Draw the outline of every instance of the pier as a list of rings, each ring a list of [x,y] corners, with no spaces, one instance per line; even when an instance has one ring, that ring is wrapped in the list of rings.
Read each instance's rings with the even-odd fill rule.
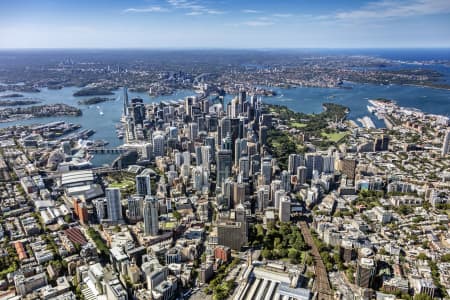
[[[91,154],[120,154],[124,153],[128,151],[128,149],[122,148],[113,148],[97,147],[93,147],[88,149],[88,153]]]

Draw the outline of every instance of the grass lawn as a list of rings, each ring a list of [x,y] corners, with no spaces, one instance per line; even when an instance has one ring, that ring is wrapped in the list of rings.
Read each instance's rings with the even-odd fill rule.
[[[109,187],[115,188],[126,189],[134,185],[134,182],[130,180],[124,180],[126,181],[119,182],[115,182],[110,184]]]
[[[307,125],[308,124],[297,122],[293,122],[289,123],[290,127],[297,128],[295,129],[300,129],[306,127]]]
[[[348,135],[348,132],[341,132],[328,134],[323,132],[322,131],[321,135],[331,141],[335,143],[338,143]]]
[[[176,227],[176,223],[174,222],[168,222],[164,223],[165,230],[166,229],[172,229]]]

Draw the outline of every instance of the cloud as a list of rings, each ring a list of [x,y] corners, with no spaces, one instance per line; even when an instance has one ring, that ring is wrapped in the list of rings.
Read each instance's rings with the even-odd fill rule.
[[[203,13],[198,11],[197,11],[192,11],[187,13],[184,15],[191,16],[203,15]]]
[[[208,7],[200,3],[199,1],[195,0],[167,0],[168,4],[172,6],[173,8],[178,9],[190,10],[191,11],[185,14],[188,15],[192,16],[206,14],[215,15],[224,14],[225,12],[223,11]]]
[[[247,21],[243,23],[242,24],[253,27],[261,27],[270,26],[274,24],[276,24],[275,23],[271,21],[254,20],[252,21]]]
[[[358,19],[371,19],[394,18],[417,16],[432,15],[450,13],[450,1],[446,0],[381,0],[383,1],[371,2],[361,8],[349,11],[336,13],[334,17],[341,20]]]
[[[142,13],[161,12],[169,12],[170,10],[166,8],[159,6],[149,6],[151,7],[137,8],[129,8],[124,10],[123,12],[126,13]]]
[[[284,13],[276,13],[278,14],[274,14],[271,16],[278,18],[288,18],[293,16],[292,14]]]
[[[245,9],[241,10],[242,13],[253,14],[258,14],[263,12],[259,10],[249,9]]]
[[[212,9],[208,9],[207,12],[209,14],[218,15],[226,13],[223,11]]]

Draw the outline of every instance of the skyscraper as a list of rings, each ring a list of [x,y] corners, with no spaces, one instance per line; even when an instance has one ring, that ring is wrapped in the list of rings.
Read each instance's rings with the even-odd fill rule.
[[[361,258],[358,264],[356,272],[355,284],[361,287],[368,288],[371,286],[373,277],[376,269],[374,260],[369,258]]]
[[[282,189],[283,189],[287,192],[290,192],[291,190],[291,182],[290,178],[291,176],[288,171],[284,170],[281,174]]]
[[[205,146],[209,146],[210,148],[210,161],[214,161],[215,159],[215,138],[209,136],[205,138],[204,142]]]
[[[233,141],[229,133],[228,133],[226,137],[224,139],[223,137],[221,148],[227,150],[232,150]]]
[[[113,222],[117,222],[121,220],[122,220],[122,213],[121,196],[120,189],[118,188],[106,188],[105,192],[106,196],[107,204],[108,219],[112,221]]]
[[[195,146],[195,152],[196,166],[201,166],[202,164],[202,152],[201,147],[203,146],[197,146],[199,145]]]
[[[216,158],[217,165],[216,170],[217,168],[217,174],[216,185],[217,187],[221,187],[223,181],[230,176],[231,176],[232,166],[232,151],[223,149],[217,152],[217,160]]]
[[[311,179],[312,177],[313,171],[317,171],[318,174],[322,173],[323,167],[323,159],[321,155],[317,154],[307,154],[306,157],[307,177],[307,179]]]
[[[150,176],[148,175],[137,175],[136,178],[136,194],[140,196],[144,197],[148,195],[150,196],[151,194],[151,189]]]
[[[258,188],[257,195],[258,211],[263,212],[265,208],[269,205],[270,199],[270,186],[268,185],[263,185]]]
[[[266,144],[267,140],[268,131],[269,127],[265,126],[260,126],[259,131],[259,141],[260,147],[261,147]]]
[[[191,140],[195,140],[198,136],[198,124],[193,122],[191,123],[189,123],[189,139]]]
[[[447,130],[445,134],[444,135],[442,150],[441,152],[442,156],[443,156],[447,155],[450,151],[450,130]]]
[[[129,107],[128,98],[128,92],[127,92],[128,90],[126,86],[123,89],[124,94],[123,97],[123,115],[126,116],[128,115],[128,105]]]
[[[271,159],[272,161],[271,157],[265,157],[262,159],[261,168],[262,184],[265,185],[270,184],[271,180],[272,168]]]
[[[279,218],[280,222],[288,222],[290,221],[291,205],[290,197],[288,196],[283,196],[281,199],[279,207]]]
[[[297,154],[290,154],[288,160],[288,172],[293,175],[296,171],[299,166],[303,166],[304,164],[304,159],[303,155]]]
[[[201,191],[203,184],[203,168],[200,166],[193,168],[192,174],[193,184],[193,188],[197,191]]]
[[[134,98],[131,100],[131,104],[128,108],[128,114],[132,117],[135,124],[135,125],[140,124],[142,125],[146,115],[146,111],[144,103],[142,98]]]
[[[155,157],[162,156],[164,156],[165,152],[165,143],[164,136],[160,134],[158,134],[153,137],[153,152]]]
[[[201,157],[202,167],[206,170],[210,170],[210,166],[212,155],[212,151],[210,146],[202,146],[201,149]]]
[[[152,158],[153,154],[153,145],[150,143],[145,143],[142,150],[143,154],[143,157],[148,160],[150,160]]]
[[[239,171],[242,175],[244,181],[248,180],[249,178],[250,164],[248,156],[244,156],[239,159]]]
[[[276,207],[274,208],[279,209],[282,198],[286,196],[286,192],[282,189],[279,189],[279,187],[275,185],[272,185],[271,187],[273,195],[272,201],[273,203],[273,207]],[[278,181],[273,181],[276,182]]]
[[[240,106],[239,99],[237,98],[233,98],[231,102],[231,111],[229,113],[230,117],[234,118],[238,117],[241,109],[241,104]]]
[[[144,231],[145,235],[149,235],[154,236],[158,235],[159,225],[158,218],[157,203],[156,199],[151,196],[146,196],[144,202],[143,212],[144,224]]]
[[[330,173],[334,173],[334,165],[335,159],[333,156],[329,155],[330,156],[323,156],[323,172],[328,174]]]
[[[106,199],[102,198],[101,199],[93,200],[93,204],[94,204],[97,216],[97,218],[99,222],[104,219],[105,219],[106,213],[107,204]]]
[[[307,168],[304,166],[299,166],[296,171],[297,175],[297,183],[302,185],[306,183],[307,172]]]
[[[143,213],[143,197],[138,195],[134,195],[129,197],[127,202],[128,206],[127,213],[127,217],[131,220],[129,221],[135,222],[142,219]]]

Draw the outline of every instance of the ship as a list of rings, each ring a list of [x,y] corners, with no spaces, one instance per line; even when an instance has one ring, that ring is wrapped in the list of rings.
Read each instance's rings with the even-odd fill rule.
[[[116,130],[117,138],[122,139],[124,138],[124,133],[123,129],[118,129]]]

